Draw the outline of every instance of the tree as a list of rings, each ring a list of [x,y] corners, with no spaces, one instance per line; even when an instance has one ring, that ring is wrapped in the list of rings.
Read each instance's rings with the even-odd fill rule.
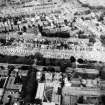
[[[42,82],[45,81],[45,74],[43,72],[41,79]]]
[[[40,52],[36,52],[34,56],[34,58],[38,59],[36,60],[40,60],[44,57],[43,56]]]
[[[29,71],[26,84],[25,83],[24,89],[24,93],[23,98],[24,96],[24,100],[27,104],[27,102],[33,102],[36,94],[37,88],[38,82],[37,84],[36,75],[36,70],[32,69],[34,70]]]
[[[78,61],[78,63],[83,64],[84,62],[82,58],[80,58],[76,61]]]
[[[70,59],[71,63],[72,63],[76,62],[76,58],[73,56],[71,56]]]
[[[77,102],[80,104],[83,104],[83,96],[80,96]]]
[[[0,38],[0,44],[1,42],[3,46],[4,45],[6,44],[6,39],[4,39]]]
[[[100,38],[100,40],[103,46],[105,46],[105,35],[101,35]]]
[[[103,67],[102,68],[99,72],[99,75],[101,79],[105,80],[105,66]]]
[[[89,42],[94,44],[96,41],[95,37],[93,36],[92,35],[89,39]]]
[[[65,72],[65,70],[67,66],[67,65],[64,60],[62,60],[58,63],[60,63],[60,66],[61,72]]]
[[[105,105],[105,95],[102,95],[101,98],[103,105]]]
[[[14,66],[10,65],[8,67],[9,70],[8,75],[12,74],[10,73],[16,68]]]
[[[23,26],[23,30],[22,28],[23,32],[25,32],[27,31],[27,27],[25,26]]]
[[[39,104],[42,105],[42,100],[38,98],[36,100],[35,98],[35,103],[39,105]]]

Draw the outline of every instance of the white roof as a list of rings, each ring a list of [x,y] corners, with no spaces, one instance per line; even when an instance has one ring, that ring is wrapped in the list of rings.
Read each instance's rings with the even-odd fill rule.
[[[54,102],[48,103],[50,102],[43,102],[43,105],[55,105],[55,103]]]
[[[0,96],[4,95],[3,94],[4,89],[2,88],[0,88]]]
[[[93,74],[98,74],[100,72],[98,70],[94,69],[89,69],[81,68],[77,68],[76,71],[80,73],[84,73]]]
[[[32,0],[34,1],[26,3],[25,2],[25,6],[34,5],[36,5],[41,4],[37,1]]]

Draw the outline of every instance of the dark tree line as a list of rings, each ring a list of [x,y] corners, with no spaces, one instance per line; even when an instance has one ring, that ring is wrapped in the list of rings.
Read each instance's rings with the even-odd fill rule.
[[[37,53],[35,55],[23,56],[19,56],[15,55],[17,56],[12,56],[0,54],[0,62],[3,63],[16,64],[25,64],[30,65],[34,63],[34,59],[37,59],[38,61],[42,59],[43,56],[41,55],[43,54]]]
[[[22,91],[23,90],[22,94],[22,98],[23,98],[25,103],[29,102],[27,103],[32,102],[34,102],[36,93],[37,92],[37,88],[38,84],[36,78],[36,70],[32,69],[33,70],[29,70],[28,75],[26,79],[26,83],[25,81]]]

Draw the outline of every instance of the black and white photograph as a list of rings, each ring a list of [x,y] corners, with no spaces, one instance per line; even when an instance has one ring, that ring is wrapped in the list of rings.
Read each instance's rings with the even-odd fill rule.
[[[0,105],[105,105],[105,0],[0,0]]]

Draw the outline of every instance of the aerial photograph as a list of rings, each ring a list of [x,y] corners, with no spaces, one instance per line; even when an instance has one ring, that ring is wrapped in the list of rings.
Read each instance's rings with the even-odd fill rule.
[[[105,0],[0,0],[0,105],[105,105]]]

